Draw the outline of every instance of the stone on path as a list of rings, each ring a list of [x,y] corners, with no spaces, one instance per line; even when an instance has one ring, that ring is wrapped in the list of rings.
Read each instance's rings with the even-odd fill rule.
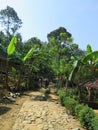
[[[21,109],[20,110],[19,114],[17,115],[17,119],[14,126],[13,126],[12,130],[84,130],[81,126],[79,122],[72,116],[67,114],[65,108],[60,105],[61,104],[56,104],[55,102],[47,101],[37,101],[31,100],[30,98],[26,100],[23,105]]]

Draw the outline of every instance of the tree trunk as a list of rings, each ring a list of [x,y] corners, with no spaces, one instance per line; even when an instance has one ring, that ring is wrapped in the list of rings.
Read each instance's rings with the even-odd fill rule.
[[[78,85],[77,87],[78,89],[78,96],[80,102],[82,98],[81,91],[81,86]]]
[[[58,77],[58,85],[61,89],[62,87],[62,77],[60,77],[62,76]]]
[[[20,84],[22,76],[21,77],[21,72],[19,72],[17,79],[18,77],[18,81],[16,81],[17,83],[15,87],[16,87],[16,91],[20,91]]]
[[[94,92],[92,88],[88,89],[88,101],[94,101]]]
[[[10,87],[8,85],[8,59],[6,62],[6,68],[5,81],[5,85],[7,90],[10,90]]]

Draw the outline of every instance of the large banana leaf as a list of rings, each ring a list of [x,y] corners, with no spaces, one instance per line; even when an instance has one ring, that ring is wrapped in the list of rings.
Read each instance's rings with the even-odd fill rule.
[[[82,60],[83,63],[87,63],[87,61],[92,60],[92,61],[94,65],[97,61],[98,63],[98,51],[95,51],[91,53],[84,57]]]
[[[77,72],[80,66],[81,62],[80,60],[76,60],[74,64],[74,67],[69,77],[69,81],[72,81],[74,79],[75,75]]]
[[[89,67],[93,67],[91,66],[92,64],[94,68],[95,66],[96,67],[97,64],[98,66],[98,51],[94,51],[93,53],[91,47],[88,43],[86,50],[86,56],[81,58],[82,59],[80,59],[76,61],[75,62],[74,67],[69,77],[69,81],[71,81],[72,80],[79,69],[79,67],[80,67],[85,64],[86,65],[88,65],[89,62]]]
[[[9,55],[13,54],[13,53],[15,50],[15,45],[17,41],[16,37],[14,36],[9,44],[7,48],[7,54]]]
[[[35,47],[32,47],[28,52],[23,59],[24,63],[28,58],[30,58],[33,53],[39,49],[35,49]]]

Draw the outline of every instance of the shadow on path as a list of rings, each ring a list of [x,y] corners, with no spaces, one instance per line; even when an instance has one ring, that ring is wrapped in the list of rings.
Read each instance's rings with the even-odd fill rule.
[[[11,108],[4,106],[0,106],[0,115],[2,115],[6,113],[10,110],[11,110]]]

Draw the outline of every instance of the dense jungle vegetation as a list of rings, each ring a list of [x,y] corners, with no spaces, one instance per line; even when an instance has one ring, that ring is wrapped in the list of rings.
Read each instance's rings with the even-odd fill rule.
[[[72,36],[72,34],[68,32],[66,28],[62,27],[60,27],[57,29],[52,31],[48,34],[47,35],[47,41],[42,41],[36,37],[32,37],[26,41],[24,42],[22,41],[22,37],[20,33],[19,34],[19,29],[22,25],[22,21],[18,16],[15,10],[7,5],[6,9],[0,11],[0,24],[2,25],[3,29],[4,30],[0,32],[0,76],[1,88],[11,89],[15,89],[17,91],[33,89],[37,89],[40,85],[38,83],[39,79],[43,79],[48,78],[50,82],[51,81],[56,81],[56,82],[55,86],[59,88],[69,88],[69,87],[77,89],[78,96],[79,100],[96,101],[98,100],[96,83],[97,85],[98,67],[98,51],[92,51],[91,45],[87,45],[87,46],[86,50],[84,50],[80,49],[78,44],[74,43]],[[94,84],[92,83],[95,82],[95,86],[91,88],[90,84]]]
[[[94,103],[98,104],[98,86],[97,88],[98,80],[98,51],[93,51],[90,45],[88,44],[85,50],[80,49],[78,44],[74,43],[72,35],[65,27],[60,27],[52,31],[47,34],[47,41],[42,41],[38,38],[33,36],[25,42],[22,41],[22,37],[19,30],[22,25],[22,20],[18,16],[15,10],[7,5],[6,9],[0,11],[0,23],[3,28],[3,31],[0,31],[0,90],[6,89],[12,91],[18,91],[35,90],[42,86],[44,78],[49,80],[49,82],[54,82],[54,86],[57,90],[57,94],[59,95],[61,104],[67,107],[73,115],[76,115],[80,120],[83,125],[87,127],[88,130],[97,130],[98,126],[97,119],[98,119],[94,114],[91,109],[90,110],[87,106],[80,112],[84,105],[77,104],[77,101],[87,103],[92,106],[92,104],[96,106]],[[88,112],[88,118],[83,116]],[[39,79],[42,81],[39,87]]]

